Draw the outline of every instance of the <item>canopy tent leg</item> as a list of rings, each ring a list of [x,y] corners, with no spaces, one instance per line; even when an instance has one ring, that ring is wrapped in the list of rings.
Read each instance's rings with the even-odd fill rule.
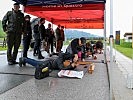
[[[109,72],[110,76],[109,74],[110,78],[110,100],[113,100],[113,89],[112,82],[113,84],[112,80],[113,81],[112,77],[113,79],[112,75],[114,75],[112,73],[113,69],[112,71],[113,63],[113,0],[110,0],[110,65]]]
[[[104,36],[104,63],[107,63],[106,56],[106,7],[105,5],[104,16],[104,34],[103,32]]]

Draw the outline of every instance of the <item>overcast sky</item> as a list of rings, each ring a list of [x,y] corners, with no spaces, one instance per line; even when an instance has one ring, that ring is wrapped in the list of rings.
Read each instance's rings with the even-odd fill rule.
[[[132,12],[133,8],[133,0],[113,0],[113,16],[114,14],[113,19],[113,32],[114,32],[113,34],[115,35],[115,31],[116,31],[120,30],[121,34],[121,38],[122,38],[125,32],[132,32],[132,22],[133,10]],[[10,11],[13,6],[13,3],[15,3],[11,0],[0,0],[0,19],[1,21],[3,17],[9,9]],[[107,37],[109,36],[110,32],[110,0],[107,0],[106,5],[106,18],[107,22],[106,20],[107,30]],[[98,35],[103,36],[103,30],[93,30],[95,29],[91,30],[87,29],[85,30],[81,30],[84,31],[94,34]]]

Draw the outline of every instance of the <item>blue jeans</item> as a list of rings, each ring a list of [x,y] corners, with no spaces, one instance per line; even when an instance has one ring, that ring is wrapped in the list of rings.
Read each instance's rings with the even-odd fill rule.
[[[27,63],[35,67],[35,68],[42,67],[47,67],[51,69],[53,69],[53,68],[51,60],[42,61],[38,61],[30,58],[24,58],[24,63]],[[40,67],[40,65],[41,65],[41,66]]]
[[[36,69],[39,64],[43,64],[44,62],[43,61],[39,61],[29,58],[24,58],[24,62],[29,64],[35,67]]]

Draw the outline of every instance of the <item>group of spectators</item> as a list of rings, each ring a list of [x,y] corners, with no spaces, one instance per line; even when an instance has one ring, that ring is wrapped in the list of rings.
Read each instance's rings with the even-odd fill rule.
[[[9,65],[19,64],[19,66],[25,65],[26,63],[31,64],[31,65],[36,67],[35,74],[35,78],[40,79],[41,79],[49,75],[45,75],[45,72],[43,72],[43,68],[47,68],[52,70],[55,69],[59,69],[59,70],[63,69],[67,69],[71,70],[75,69],[78,65],[76,62],[81,58],[82,61],[85,61],[85,59],[87,52],[91,52],[93,57],[95,47],[88,43],[86,43],[86,39],[84,37],[78,38],[73,39],[69,45],[68,46],[65,53],[61,52],[61,51],[63,44],[64,39],[65,41],[64,30],[64,26],[58,25],[54,32],[51,23],[48,24],[48,28],[46,29],[44,25],[45,23],[45,18],[41,18],[33,28],[33,31],[32,31],[30,19],[31,18],[29,15],[25,15],[19,10],[20,6],[18,3],[15,3],[13,8],[12,11],[8,11],[4,17],[3,16],[2,24],[4,32],[8,33],[7,34],[7,48],[8,46],[7,53],[7,60]],[[31,43],[31,39],[34,38],[34,49],[33,54],[34,56],[38,56],[38,59],[44,59],[43,55],[41,53],[41,48],[44,47],[44,49],[49,55],[50,53],[54,54],[54,45],[56,49],[56,54],[58,55],[57,59],[51,59],[43,61],[40,61],[32,59],[28,57],[27,56],[28,50]],[[23,35],[23,56],[19,58],[19,62],[16,61],[17,56],[19,47],[20,47],[22,37]],[[100,48],[100,54],[104,45],[100,43],[102,42],[97,42],[96,44],[96,48]],[[71,61],[66,68],[64,64],[65,60],[66,60],[71,60]]]
[[[62,48],[64,39],[64,27],[59,25],[58,26],[56,30],[54,31],[51,26],[52,26],[50,22],[48,25],[48,26],[47,30],[44,25],[45,21],[45,18],[40,18],[40,19],[37,24],[33,27],[33,31],[32,31],[30,19],[31,18],[29,15],[25,15],[19,10],[20,6],[20,4],[19,3],[15,3],[13,9],[12,7],[12,11],[8,11],[5,16],[4,16],[2,21],[3,31],[6,32],[7,36],[7,60],[9,65],[11,65],[18,64],[17,60],[16,62],[19,47],[20,47],[22,37],[23,39],[23,57],[27,57],[27,53],[30,45],[31,44],[31,40],[33,37],[35,42],[34,45],[34,49],[33,54],[34,56],[38,56],[38,59],[44,59],[44,58],[41,53],[41,45],[44,45],[45,49],[49,54],[54,52],[53,51],[54,45],[56,49],[56,52],[60,52]],[[54,44],[54,42],[56,39],[56,44]]]
[[[33,54],[34,56],[38,55],[38,59],[42,59],[44,58],[41,53],[41,47],[43,47],[43,48],[49,55],[53,53],[54,53],[54,46],[56,49],[56,53],[61,52],[61,51],[63,44],[64,39],[65,41],[64,37],[65,39],[64,34],[64,26],[62,26],[58,25],[58,26],[55,30],[55,32],[53,29],[51,23],[48,24],[48,28],[46,29],[44,25],[45,21],[45,18],[41,18],[39,21],[33,28],[34,35],[33,36],[35,40],[34,48],[34,52]]]
[[[24,58],[28,58],[27,55],[28,50],[31,43],[32,35],[33,37],[35,42],[34,45],[34,49],[33,54],[34,56],[38,56],[38,59],[44,59],[44,58],[41,53],[41,47],[44,47],[47,53],[54,53],[54,45],[56,49],[56,53],[60,53],[63,45],[63,41],[65,40],[64,31],[64,26],[58,25],[54,32],[51,23],[48,24],[48,28],[46,29],[44,25],[45,23],[45,18],[40,18],[40,19],[36,25],[34,25],[33,30],[32,32],[32,30],[30,20],[31,17],[29,15],[25,15],[19,10],[20,6],[18,3],[15,3],[13,8],[12,11],[8,11],[4,17],[3,16],[2,24],[4,32],[8,33],[7,34],[7,48],[8,46],[7,53],[7,60],[9,65],[19,64],[16,61],[17,56],[19,47],[20,47],[22,35],[23,37],[23,56]],[[79,38],[73,39],[69,45],[66,50],[66,53],[68,53],[72,54],[72,59],[74,62],[78,61],[79,55],[78,57],[79,50],[81,53],[81,60],[84,61],[86,55],[87,47],[86,43],[86,39],[82,37],[83,38]],[[103,44],[102,46],[99,42],[95,45],[102,50]],[[54,44],[54,41],[56,41],[56,44]],[[88,51],[90,48],[91,47],[88,47]],[[101,45],[100,46],[100,47],[97,46]],[[42,44],[43,46],[41,46]],[[91,49],[90,51],[92,51]]]

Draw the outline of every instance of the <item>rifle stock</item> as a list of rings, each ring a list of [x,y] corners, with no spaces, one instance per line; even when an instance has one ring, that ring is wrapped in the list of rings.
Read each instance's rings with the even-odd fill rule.
[[[88,61],[79,61],[74,63],[81,65],[92,64],[92,62]]]

